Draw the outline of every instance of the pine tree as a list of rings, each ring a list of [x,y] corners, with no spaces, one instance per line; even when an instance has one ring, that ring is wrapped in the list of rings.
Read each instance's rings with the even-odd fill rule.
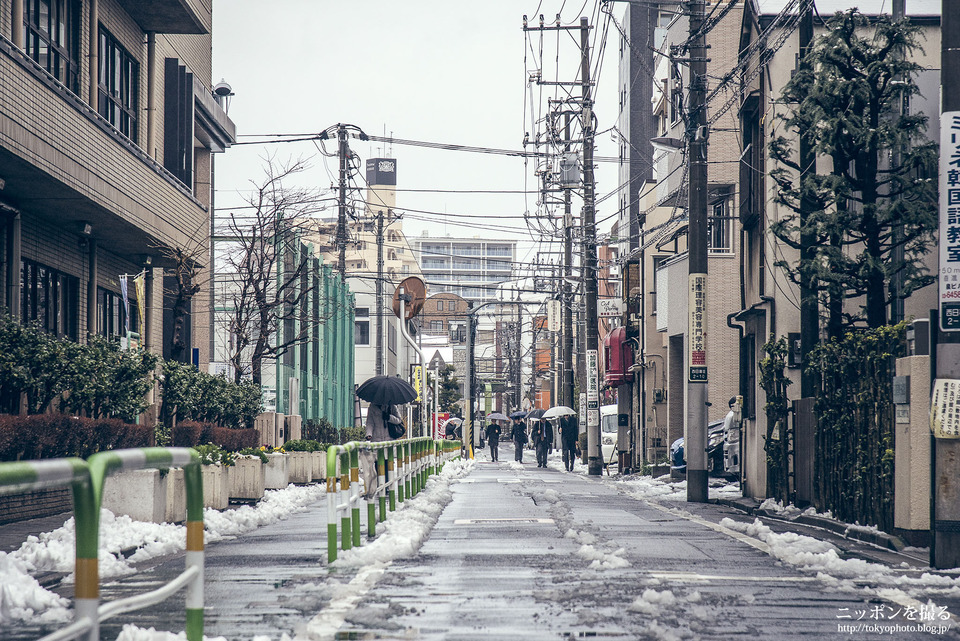
[[[844,328],[864,322],[871,328],[887,325],[887,308],[895,295],[890,286],[895,274],[902,274],[902,297],[935,281],[922,262],[932,245],[937,221],[937,198],[934,180],[938,148],[924,137],[928,119],[924,114],[901,113],[900,106],[919,93],[914,77],[922,68],[910,58],[919,48],[919,29],[907,20],[896,21],[881,15],[873,23],[855,9],[836,14],[828,23],[827,32],[813,43],[807,63],[786,85],[780,98],[792,107],[782,118],[788,133],[809,136],[821,167],[829,167],[829,173],[811,173],[803,185],[798,184],[799,169],[793,150],[794,141],[782,135],[770,143],[770,154],[780,166],[772,175],[779,189],[775,200],[794,212],[770,227],[786,245],[799,249],[799,202],[804,189],[817,209],[802,222],[817,241],[811,263],[791,265],[780,262],[796,282],[814,275],[828,314],[828,336],[839,336]],[[856,313],[844,308],[843,300],[864,296],[863,309]],[[902,259],[897,258],[896,247],[903,247]]]

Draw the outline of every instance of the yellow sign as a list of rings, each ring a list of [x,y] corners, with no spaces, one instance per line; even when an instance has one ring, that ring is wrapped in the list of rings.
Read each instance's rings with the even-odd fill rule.
[[[421,401],[422,391],[421,387],[422,385],[422,366],[418,365],[414,367],[414,376],[413,374],[414,381],[413,385],[417,393],[417,398],[415,399],[416,403]]]

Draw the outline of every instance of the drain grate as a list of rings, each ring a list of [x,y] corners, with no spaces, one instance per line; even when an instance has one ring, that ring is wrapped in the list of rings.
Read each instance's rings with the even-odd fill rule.
[[[554,519],[540,518],[491,518],[489,519],[460,519],[454,520],[454,525],[489,524],[529,523],[542,524],[550,524],[554,523]]]

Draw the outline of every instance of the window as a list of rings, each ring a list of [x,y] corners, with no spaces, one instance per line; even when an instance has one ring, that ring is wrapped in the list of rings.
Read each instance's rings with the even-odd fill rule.
[[[79,91],[79,44],[80,4],[75,0],[24,0],[24,22],[26,45],[25,53],[76,95]]]
[[[442,300],[438,300],[437,303],[437,310],[439,311],[443,311],[443,302]]]
[[[360,346],[366,346],[370,345],[370,335],[369,308],[355,308],[355,345]]]
[[[727,213],[726,200],[724,199],[713,204],[712,213],[708,221],[708,247],[712,253],[728,253],[732,252],[732,247],[731,220]]]
[[[435,321],[431,321],[431,328],[430,326],[431,331],[437,331],[441,332],[444,330],[443,325],[443,321],[433,320]]]
[[[79,279],[29,260],[21,260],[21,308],[24,322],[35,322],[43,329],[51,334],[76,340],[78,333],[79,295]]]
[[[129,309],[130,316],[129,331],[138,332],[139,325],[136,302],[128,299],[126,308],[124,307],[122,297],[118,294],[102,288],[98,288],[97,304],[98,308],[98,334],[108,338],[125,337],[125,322]]]
[[[98,113],[126,137],[135,141],[137,137],[137,115],[139,66],[135,59],[129,54],[107,30],[101,27],[99,35],[99,88]]]

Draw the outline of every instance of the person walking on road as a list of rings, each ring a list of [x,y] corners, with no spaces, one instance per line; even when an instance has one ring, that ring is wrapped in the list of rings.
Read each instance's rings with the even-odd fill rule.
[[[499,461],[499,456],[498,450],[499,444],[499,440],[501,433],[501,429],[498,423],[491,421],[486,428],[486,434],[490,447],[492,461]]]
[[[525,423],[519,418],[515,418],[511,431],[511,437],[514,443],[515,449],[515,461],[522,463],[523,450],[525,445],[527,442],[527,433]]]
[[[534,423],[532,430],[532,439],[535,449],[537,457],[538,467],[547,467],[547,458],[553,442],[553,429],[546,420],[541,420]]]
[[[567,471],[573,471],[578,438],[578,425],[574,416],[570,415],[566,415],[560,418],[560,437],[563,463]]]

